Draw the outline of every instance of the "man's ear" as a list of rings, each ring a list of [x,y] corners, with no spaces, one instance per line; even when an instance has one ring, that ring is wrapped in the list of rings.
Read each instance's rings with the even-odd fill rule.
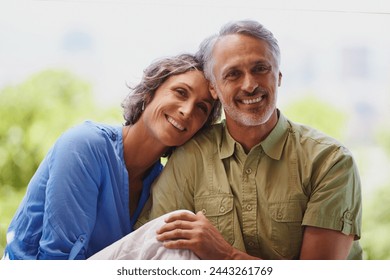
[[[209,90],[213,98],[216,100],[218,99],[218,97],[217,93],[215,89],[215,87],[210,81],[209,86]]]
[[[281,86],[282,76],[282,74],[279,70],[278,84],[279,88]]]

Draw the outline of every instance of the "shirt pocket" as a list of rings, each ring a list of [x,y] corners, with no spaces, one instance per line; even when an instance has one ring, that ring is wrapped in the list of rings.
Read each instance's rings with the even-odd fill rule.
[[[201,211],[208,219],[219,231],[223,236],[225,240],[231,244],[235,243],[234,242],[233,217],[233,196],[230,194],[219,194],[217,195],[203,196],[195,198],[195,212]]]
[[[283,202],[271,203],[269,206],[269,212],[271,219],[271,240],[274,250],[284,258],[289,259],[298,259],[300,252],[303,236],[302,218],[303,219],[302,201],[289,201],[287,202]]]

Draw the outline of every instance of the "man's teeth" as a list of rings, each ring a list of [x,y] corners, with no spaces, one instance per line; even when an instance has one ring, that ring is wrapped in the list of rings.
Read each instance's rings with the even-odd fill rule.
[[[242,103],[247,104],[251,104],[259,102],[264,98],[261,96],[260,97],[253,99],[246,100],[242,100]]]
[[[182,131],[184,131],[185,128],[182,126],[171,117],[169,117],[167,118],[168,122],[170,122],[173,126]]]

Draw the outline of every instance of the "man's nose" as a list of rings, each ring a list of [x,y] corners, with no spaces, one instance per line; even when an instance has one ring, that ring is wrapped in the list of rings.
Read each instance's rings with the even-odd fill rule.
[[[252,75],[248,74],[246,75],[245,76],[243,80],[242,89],[242,90],[246,92],[250,93],[254,92],[257,87],[258,87],[258,83],[256,79]]]

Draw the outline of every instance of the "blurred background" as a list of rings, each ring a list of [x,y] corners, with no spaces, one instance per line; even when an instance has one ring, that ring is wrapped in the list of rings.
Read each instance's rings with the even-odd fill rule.
[[[59,135],[68,128],[87,119],[114,124],[123,124],[120,103],[128,92],[128,86],[136,84],[142,76],[142,70],[155,59],[184,52],[195,52],[204,38],[218,31],[221,25],[231,20],[254,19],[264,24],[278,38],[282,54],[282,85],[279,91],[279,107],[291,120],[308,124],[319,129],[343,142],[353,152],[360,171],[363,189],[363,229],[361,242],[365,252],[365,259],[390,259],[390,38],[390,2],[374,0],[281,1],[243,0],[237,1],[181,0],[29,0],[0,0],[0,256],[4,250],[6,232],[9,222],[22,198],[29,180],[44,156]]]

